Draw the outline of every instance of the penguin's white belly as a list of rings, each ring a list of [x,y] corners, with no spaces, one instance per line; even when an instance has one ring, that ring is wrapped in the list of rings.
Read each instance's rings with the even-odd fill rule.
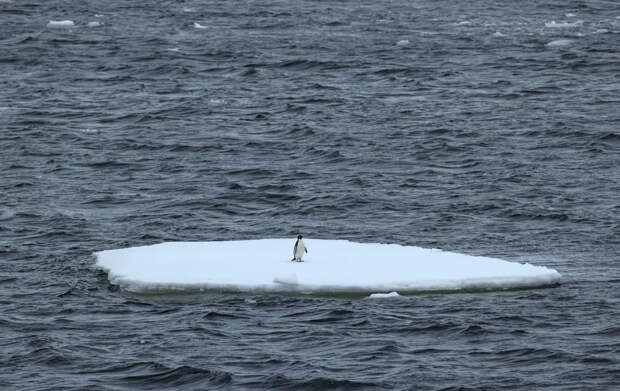
[[[296,257],[294,258],[301,258],[303,255],[305,251],[305,245],[300,241],[297,246],[294,256]]]

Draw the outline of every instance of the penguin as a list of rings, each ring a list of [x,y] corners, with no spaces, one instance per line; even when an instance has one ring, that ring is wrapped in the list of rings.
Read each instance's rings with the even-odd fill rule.
[[[308,251],[302,239],[304,237],[300,234],[299,234],[293,250],[294,257],[291,261],[303,262],[302,258],[304,254],[304,252],[307,253]]]

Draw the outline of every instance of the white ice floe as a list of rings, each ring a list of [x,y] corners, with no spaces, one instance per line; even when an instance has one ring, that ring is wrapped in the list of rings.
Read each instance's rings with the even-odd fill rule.
[[[560,274],[555,270],[544,267],[423,248],[390,244],[365,244],[339,240],[307,240],[308,253],[302,262],[291,262],[294,240],[286,239],[263,239],[257,240],[202,242],[172,242],[139,247],[96,252],[96,266],[108,272],[110,282],[130,291],[182,289],[213,289],[238,291],[317,292],[404,292],[434,290],[492,289],[545,286],[559,282]]]
[[[206,29],[209,27],[200,24],[196,22],[194,22],[194,28],[202,29]]]
[[[395,292],[385,293],[373,293],[368,296],[368,298],[387,298],[398,297],[400,296],[397,292],[393,291]]]
[[[101,26],[101,23],[96,21],[91,21],[93,22],[89,22],[87,26],[90,27],[97,27]]]
[[[47,25],[47,27],[52,28],[70,28],[75,26],[74,22],[70,20],[56,21],[52,20],[51,19]]]
[[[406,46],[410,44],[410,41],[408,40],[400,40],[396,42],[397,46]]]
[[[560,40],[555,40],[550,42],[545,45],[551,47],[556,47],[567,46],[573,43],[573,40],[567,39],[558,39]]]

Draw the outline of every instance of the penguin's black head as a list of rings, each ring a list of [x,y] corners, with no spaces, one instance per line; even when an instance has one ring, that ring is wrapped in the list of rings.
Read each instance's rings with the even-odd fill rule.
[[[298,239],[302,239],[303,237],[300,233],[297,238]]]

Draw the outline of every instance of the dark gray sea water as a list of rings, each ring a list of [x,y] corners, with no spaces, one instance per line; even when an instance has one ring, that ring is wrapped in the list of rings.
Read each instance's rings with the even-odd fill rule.
[[[620,4],[616,1],[442,1],[420,0],[366,1],[60,1],[0,0],[0,390],[619,390],[620,383]],[[535,290],[423,294],[375,301],[356,297],[201,292],[136,294],[117,289],[94,264],[93,251],[173,241],[198,241],[292,237],[302,231],[306,237],[433,247],[556,268],[563,276],[560,286]],[[71,27],[48,22],[73,20]]]

